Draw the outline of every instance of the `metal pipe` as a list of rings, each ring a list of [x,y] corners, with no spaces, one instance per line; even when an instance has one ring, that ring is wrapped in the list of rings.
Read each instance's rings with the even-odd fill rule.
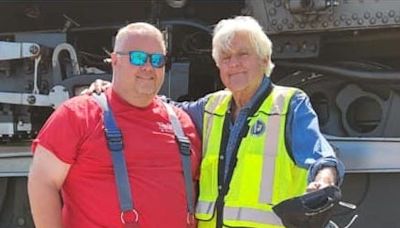
[[[280,67],[295,68],[293,69],[322,73],[327,75],[332,74],[339,77],[346,79],[355,80],[367,80],[381,82],[400,82],[400,71],[387,71],[389,70],[381,71],[365,71],[353,70],[332,66],[323,65],[319,64],[306,63],[288,62],[282,61],[278,61],[274,63]]]
[[[68,51],[71,61],[74,76],[75,75],[80,75],[80,71],[79,66],[77,55],[73,46],[67,43],[63,43],[58,45],[57,45],[53,52],[52,59],[53,74],[54,80],[54,84],[59,83],[62,81],[60,64],[59,61],[59,55],[61,51]]]
[[[191,26],[205,31],[210,34],[212,33],[212,29],[208,26],[198,22],[196,22],[192,20],[183,20],[177,19],[175,20],[170,20],[160,21],[160,24],[165,26],[166,25],[180,25]]]

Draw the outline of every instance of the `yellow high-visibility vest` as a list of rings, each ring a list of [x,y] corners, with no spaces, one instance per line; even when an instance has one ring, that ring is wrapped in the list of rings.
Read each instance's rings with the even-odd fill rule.
[[[228,192],[224,199],[223,220],[224,225],[231,227],[247,227],[268,228],[283,227],[281,221],[272,210],[273,206],[286,199],[304,194],[307,182],[307,170],[296,166],[288,154],[285,142],[285,126],[289,102],[296,89],[287,87],[274,86],[270,94],[253,116],[249,116],[249,130],[239,146],[236,165],[230,183]],[[225,117],[232,99],[232,93],[226,90],[211,94],[205,108],[203,126],[203,158],[201,166],[199,199],[196,209],[196,216],[199,220],[198,228],[215,228],[216,221],[215,205],[218,194],[218,163]]]

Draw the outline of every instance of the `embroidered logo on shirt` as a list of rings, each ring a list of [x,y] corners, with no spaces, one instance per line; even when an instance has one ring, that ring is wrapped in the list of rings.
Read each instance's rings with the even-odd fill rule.
[[[251,131],[251,135],[258,136],[264,133],[264,132],[266,128],[266,127],[265,123],[260,120],[257,120],[255,124],[252,126]]]
[[[156,122],[161,132],[166,133],[173,133],[173,129],[171,124],[170,123]]]

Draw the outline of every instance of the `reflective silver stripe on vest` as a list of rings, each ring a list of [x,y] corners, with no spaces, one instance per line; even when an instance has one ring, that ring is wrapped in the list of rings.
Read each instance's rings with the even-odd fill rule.
[[[204,157],[205,153],[208,148],[209,137],[210,137],[212,126],[214,119],[214,114],[215,110],[217,107],[228,94],[224,93],[225,94],[216,94],[208,98],[213,100],[211,102],[206,104],[204,116],[204,120],[206,124],[205,129],[202,131],[206,133],[203,136],[203,152],[202,157]],[[212,113],[207,113],[210,112]]]
[[[212,202],[198,201],[196,207],[196,213],[201,214],[205,214],[212,215],[214,212],[215,202]]]
[[[285,98],[284,94],[277,92],[278,94],[273,103],[274,105],[271,109],[271,114],[268,119],[267,126],[266,140],[264,146],[263,166],[260,189],[259,202],[263,203],[272,204],[273,189],[273,185],[275,172],[275,166],[276,152],[277,154],[279,144],[280,128],[282,116],[281,114],[283,110],[285,102]]]
[[[267,211],[259,210],[251,208],[246,208],[240,207],[242,208],[230,207],[224,207],[224,220],[247,221],[256,223],[267,224],[273,225],[282,226],[281,220],[280,219],[275,213],[271,211]]]

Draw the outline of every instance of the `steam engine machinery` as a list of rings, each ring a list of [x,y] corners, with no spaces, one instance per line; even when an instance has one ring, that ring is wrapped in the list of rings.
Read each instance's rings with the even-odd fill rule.
[[[339,157],[346,164],[346,176],[342,189],[344,200],[356,205],[357,209],[338,209],[332,220],[341,228],[352,222],[352,227],[400,227],[397,207],[400,203],[400,125],[400,35],[400,1],[382,0],[229,0],[205,1],[201,0],[95,1],[70,1],[4,1],[0,3],[0,227],[33,227],[26,190],[26,179],[31,159],[29,144],[53,110],[68,98],[78,95],[82,89],[97,78],[111,80],[111,67],[108,60],[117,30],[129,22],[144,21],[154,24],[163,31],[167,42],[168,58],[165,81],[161,93],[176,100],[193,100],[222,87],[215,64],[211,57],[211,35],[213,27],[220,19],[240,15],[251,15],[259,21],[273,42],[273,61],[277,65],[271,77],[276,84],[294,86],[302,89],[310,96],[312,104],[318,115],[321,130],[336,150]]]

